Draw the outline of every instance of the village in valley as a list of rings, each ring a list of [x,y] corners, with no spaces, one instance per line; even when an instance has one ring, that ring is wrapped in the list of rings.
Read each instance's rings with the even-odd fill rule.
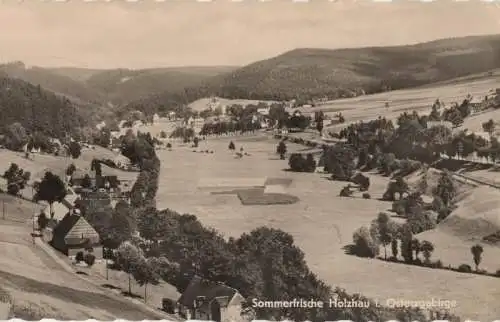
[[[411,45],[339,49],[298,48],[270,58],[236,66],[125,68],[96,69],[88,67],[36,67],[17,61],[0,63],[0,319],[139,320],[246,322],[255,320],[316,322],[346,320],[359,321],[494,321],[500,314],[500,140],[500,67],[496,59],[500,35],[454,37]]]
[[[338,239],[345,253],[354,258],[377,258],[384,261],[471,274],[498,276],[496,271],[478,270],[483,250],[482,239],[476,246],[481,250],[475,268],[468,263],[432,261],[432,253],[444,244],[431,233],[430,240],[419,239],[446,222],[460,206],[453,201],[461,194],[485,187],[500,189],[500,185],[488,178],[465,173],[495,167],[499,150],[495,135],[495,123],[489,120],[482,122],[480,131],[468,131],[463,127],[478,116],[484,121],[500,107],[498,91],[491,91],[476,104],[470,94],[459,104],[435,100],[427,111],[395,113],[386,104],[378,108],[389,116],[351,122],[340,112],[328,112],[335,103],[313,103],[297,106],[295,102],[250,102],[245,105],[214,97],[200,101],[206,104],[201,111],[192,110],[181,118],[172,111],[162,117],[154,113],[149,119],[139,111],[134,111],[111,130],[105,122],[97,123],[94,141],[79,141],[67,136],[64,142],[44,136],[20,136],[15,131],[5,134],[0,156],[6,161],[2,187],[3,223],[10,227],[9,220],[24,225],[23,231],[30,234],[33,245],[58,262],[68,272],[80,274],[91,283],[126,297],[141,297],[150,310],[159,308],[175,319],[202,318],[225,321],[255,317],[255,310],[243,309],[245,300],[238,289],[198,273],[182,261],[173,263],[168,257],[152,255],[162,253],[162,246],[164,223],[151,205],[197,214],[203,222],[206,216],[195,211],[214,206],[221,211],[235,211],[235,195],[245,209],[241,215],[222,223],[218,218],[207,218],[208,224],[222,230],[224,234],[240,229],[242,234],[255,227],[231,223],[254,215],[252,208],[271,219],[275,211],[289,213],[290,220],[298,220],[291,210],[305,201],[293,184],[303,185],[308,175],[318,178],[309,189],[327,189],[328,198],[352,198],[375,199],[375,209],[380,209],[378,216],[372,205],[358,211],[368,211],[373,217],[371,225],[352,230],[353,240],[341,240],[341,233],[335,225],[324,233]],[[213,202],[202,201],[202,208],[185,198],[200,199],[179,188],[183,182],[186,190],[192,179],[173,161],[181,157],[191,171],[194,164],[206,164],[219,157],[226,164],[235,163],[231,176],[222,177],[215,164],[204,170],[195,170],[196,189],[217,198]],[[395,136],[393,144],[413,144],[411,150],[378,151],[377,143]],[[157,157],[179,174],[169,173],[169,168],[158,171],[153,162]],[[345,185],[336,192],[332,183],[320,178],[325,176]],[[156,200],[150,198],[150,183],[159,185]],[[452,313],[436,310],[430,313],[450,318]],[[162,179],[152,176],[165,174],[167,188],[163,188]],[[499,231],[491,230],[491,235],[481,237],[495,239]],[[408,133],[403,138],[395,133],[403,129]],[[481,143],[468,147],[470,138]],[[138,214],[137,206],[149,213]],[[188,281],[177,274],[191,275]],[[265,162],[279,165],[269,169]],[[252,166],[258,157],[260,168]],[[138,287],[143,289],[144,295],[137,295]],[[398,153],[408,153],[403,160]],[[214,300],[220,313],[214,311]],[[201,238],[198,233],[188,238]],[[203,106],[199,101],[191,106]]]

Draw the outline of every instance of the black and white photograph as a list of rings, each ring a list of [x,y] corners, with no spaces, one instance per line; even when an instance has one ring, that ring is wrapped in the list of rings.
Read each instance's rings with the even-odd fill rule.
[[[277,321],[429,322],[438,320],[491,322],[500,319],[500,5],[495,2],[316,0],[297,2],[281,0],[51,1],[0,1],[0,154],[0,320],[141,320],[238,322]]]

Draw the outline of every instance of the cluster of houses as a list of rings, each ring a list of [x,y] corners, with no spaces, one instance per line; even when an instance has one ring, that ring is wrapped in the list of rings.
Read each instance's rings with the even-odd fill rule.
[[[52,247],[69,257],[74,257],[80,252],[91,252],[97,260],[103,259],[103,248],[101,244],[101,238],[95,228],[82,216],[81,205],[90,205],[97,202],[102,206],[111,205],[116,199],[116,191],[123,192],[123,180],[119,180],[116,175],[107,173],[105,165],[102,165],[102,177],[96,176],[94,172],[88,172],[80,170],[76,170],[71,177],[67,178],[67,196],[60,202],[55,202],[51,208],[48,204],[42,211],[49,220],[49,224],[43,232],[44,240],[49,241]],[[219,322],[246,321],[251,319],[245,317],[243,306],[244,299],[238,291],[224,284],[203,279],[195,276],[179,299],[175,303],[175,308],[172,313],[176,313],[188,319],[210,320]],[[82,188],[83,183],[90,177],[92,188]],[[33,225],[37,225],[38,214],[35,214]]]
[[[99,236],[95,229],[89,224],[81,214],[80,206],[85,205],[95,207],[97,202],[102,206],[114,206],[118,200],[128,200],[131,183],[125,180],[120,180],[116,174],[110,171],[109,167],[101,165],[102,174],[98,177],[94,171],[86,171],[78,169],[70,176],[66,176],[67,193],[64,199],[59,202],[54,202],[52,206],[48,205],[38,214],[34,216],[34,226],[37,225],[38,217],[42,212],[49,220],[48,225],[44,231],[44,239],[51,241],[52,246],[63,253],[69,256],[73,256],[78,252],[90,248],[94,249],[94,254],[98,259],[102,257],[102,248],[99,244]]]

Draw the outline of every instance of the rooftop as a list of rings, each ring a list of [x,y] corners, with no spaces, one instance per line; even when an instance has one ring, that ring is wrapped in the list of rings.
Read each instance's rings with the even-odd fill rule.
[[[212,281],[200,278],[202,277],[194,276],[184,293],[181,296],[178,301],[181,304],[187,307],[193,307],[195,300],[199,297],[204,297],[204,302],[209,302],[218,297],[228,297],[229,302],[238,291],[222,283]]]

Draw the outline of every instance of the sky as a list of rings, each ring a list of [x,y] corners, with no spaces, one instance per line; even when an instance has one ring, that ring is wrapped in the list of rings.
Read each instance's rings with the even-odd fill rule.
[[[411,44],[443,38],[473,35],[500,33],[500,4],[475,1],[461,2],[443,0],[427,3],[404,0],[376,3],[367,0],[347,1],[312,0],[308,3],[294,3],[289,0],[271,0],[260,2],[256,0],[199,2],[192,0],[168,0],[158,3],[153,0],[144,0],[134,3],[127,3],[120,0],[85,3],[81,0],[71,0],[59,3],[39,0],[26,0],[22,2],[4,0],[0,5],[0,62],[22,61],[29,65],[53,67],[66,66],[93,68],[133,68],[216,65],[243,65],[271,57],[296,48],[336,48]]]

